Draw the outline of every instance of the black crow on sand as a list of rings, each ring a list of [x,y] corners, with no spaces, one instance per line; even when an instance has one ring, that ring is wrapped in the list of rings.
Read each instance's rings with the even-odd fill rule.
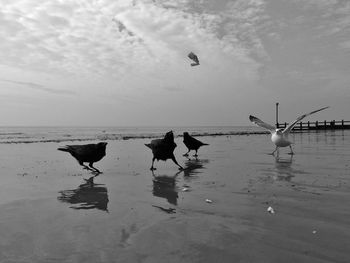
[[[172,159],[175,164],[179,166],[179,169],[183,169],[183,167],[179,165],[175,158],[174,154],[174,150],[177,146],[175,142],[174,141],[174,136],[172,131],[168,131],[170,132],[167,132],[163,139],[156,139],[151,141],[151,143],[145,145],[151,149],[153,154],[152,165],[150,169],[152,170],[156,170],[153,165],[154,165],[154,162],[157,158],[157,161],[161,160],[165,161],[168,159]]]
[[[93,163],[100,161],[106,154],[106,147],[107,143],[105,142],[101,142],[96,144],[76,145],[67,145],[64,147],[58,148],[58,150],[66,152],[68,152],[77,160],[80,165],[84,167],[84,169],[87,169],[97,173],[101,173],[98,169],[93,166]],[[85,165],[84,166],[84,162],[88,162],[89,163],[89,167]]]
[[[198,140],[191,136],[190,136],[188,132],[184,132],[183,135],[183,141],[187,148],[188,148],[188,152],[183,155],[184,156],[188,156],[188,154],[191,150],[195,150],[196,152],[197,153],[193,156],[198,156],[197,152],[200,147],[206,145],[210,145],[205,143],[204,143]]]

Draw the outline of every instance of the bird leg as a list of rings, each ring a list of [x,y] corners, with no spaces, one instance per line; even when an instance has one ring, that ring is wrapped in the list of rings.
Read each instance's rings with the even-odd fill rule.
[[[91,170],[99,174],[102,173],[102,172],[98,170],[98,169],[94,167],[92,162],[90,162],[89,165],[89,167],[93,168]]]
[[[275,152],[278,151],[279,147],[277,145],[275,149],[271,154],[272,155],[274,155]]]
[[[155,169],[153,165],[154,165],[155,158],[153,157],[152,161],[152,165],[150,169],[152,171],[156,170],[156,167]]]
[[[197,149],[195,154],[192,156],[197,157],[198,157],[197,151],[199,150]]]
[[[189,151],[182,155],[184,156],[188,156],[190,151],[191,150],[187,150]]]
[[[294,155],[294,153],[291,145],[289,145],[291,152],[289,153],[290,155]]]
[[[179,170],[183,170],[183,167],[180,165],[179,165],[174,156],[172,157],[171,158],[175,164],[179,166]]]
[[[82,163],[84,162],[79,162],[79,164],[85,168],[82,169],[91,170],[89,171],[94,171],[94,170],[87,166]]]

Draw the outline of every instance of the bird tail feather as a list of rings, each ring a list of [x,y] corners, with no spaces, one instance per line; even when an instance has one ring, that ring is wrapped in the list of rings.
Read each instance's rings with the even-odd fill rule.
[[[69,150],[66,146],[66,148],[59,148],[56,150],[64,151],[65,152],[69,152]]]
[[[151,146],[151,144],[145,144],[145,146],[146,146],[151,149],[152,149]]]

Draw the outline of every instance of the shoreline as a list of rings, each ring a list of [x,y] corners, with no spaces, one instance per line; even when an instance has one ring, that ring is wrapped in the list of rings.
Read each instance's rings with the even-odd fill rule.
[[[21,144],[44,143],[81,142],[104,141],[134,140],[147,139],[153,139],[162,138],[165,134],[161,133],[159,134],[137,135],[106,134],[102,135],[98,135],[97,137],[79,138],[71,138],[49,139],[25,140],[17,139],[11,140],[5,141],[7,140],[0,141],[0,144]],[[195,132],[189,133],[193,136],[198,137],[206,137],[229,136],[242,136],[265,135],[270,134],[270,132],[262,130],[260,131],[242,131],[222,132],[218,132],[210,133],[206,132],[202,133]],[[344,130],[307,130],[299,131],[297,130],[290,133],[292,134],[290,135],[304,133],[302,134],[315,133],[325,133],[344,132]],[[182,134],[178,134],[173,137],[176,138],[182,138],[183,136]],[[10,133],[13,134],[24,134],[22,133]],[[72,137],[66,135],[63,137]]]

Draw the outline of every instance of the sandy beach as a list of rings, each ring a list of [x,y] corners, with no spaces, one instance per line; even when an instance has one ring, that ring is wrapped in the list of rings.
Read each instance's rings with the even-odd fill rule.
[[[198,158],[181,156],[187,151],[180,138],[176,138],[175,157],[186,169],[180,172],[172,161],[155,162],[156,171],[150,172],[152,153],[144,144],[151,139],[141,139],[108,141],[106,157],[94,165],[104,173],[94,178],[94,186],[88,185],[85,180],[93,176],[87,171],[82,169],[70,155],[56,150],[65,143],[1,144],[0,225],[0,262],[95,262],[202,262],[349,262],[350,258],[350,174],[350,131],[328,132],[293,134],[295,156],[288,155],[288,149],[281,149],[279,156],[267,155],[275,149],[268,135],[216,136],[205,136],[198,139],[211,145],[200,148]],[[274,209],[274,214],[267,211],[270,206]]]

